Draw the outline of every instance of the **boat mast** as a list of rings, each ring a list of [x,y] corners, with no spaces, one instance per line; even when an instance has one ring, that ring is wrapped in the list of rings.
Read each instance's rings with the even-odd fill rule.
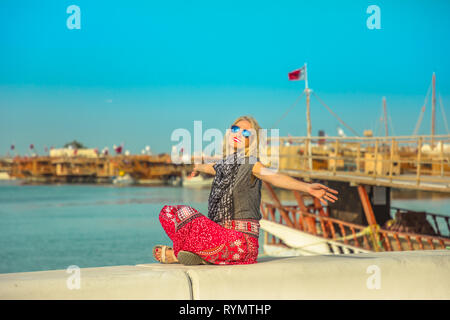
[[[436,98],[435,85],[436,79],[435,74],[433,71],[432,80],[432,106],[431,133],[431,148],[435,147],[434,146],[435,125],[435,116]]]
[[[308,86],[308,84],[307,63],[304,64],[305,68],[305,83],[306,103],[306,108],[307,128],[307,143],[308,161],[309,169],[312,170],[312,164],[311,153],[312,155],[311,148],[311,129],[310,108],[310,90]]]
[[[383,97],[383,110],[384,114],[385,130],[385,135],[387,138],[388,134],[388,127],[387,116],[386,103],[386,99],[387,98]]]

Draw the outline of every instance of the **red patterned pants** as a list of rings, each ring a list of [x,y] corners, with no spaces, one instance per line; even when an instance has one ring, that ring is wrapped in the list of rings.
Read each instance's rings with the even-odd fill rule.
[[[225,227],[214,222],[190,206],[184,205],[165,205],[158,216],[162,226],[169,237],[173,242],[174,255],[178,257],[178,252],[182,250],[192,252],[200,256],[205,260],[215,264],[252,264],[257,262],[258,247],[259,224],[257,220],[233,220],[231,224]]]

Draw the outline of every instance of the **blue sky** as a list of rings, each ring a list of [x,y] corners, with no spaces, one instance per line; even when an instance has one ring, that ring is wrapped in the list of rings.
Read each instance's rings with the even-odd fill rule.
[[[295,100],[304,88],[304,81],[287,81],[287,73],[308,63],[309,85],[338,115],[360,134],[366,129],[375,129],[381,114],[381,97],[386,96],[388,109],[393,125],[392,132],[398,135],[412,134],[431,79],[432,72],[436,72],[438,92],[450,118],[450,20],[447,15],[450,10],[449,1],[140,1],[20,1],[2,0],[0,6],[0,154],[5,154],[13,142],[19,154],[26,153],[31,142],[42,155],[44,146],[60,146],[75,139],[90,147],[102,148],[125,143],[125,149],[137,154],[148,144],[154,152],[170,152],[172,131],[179,127],[193,131],[193,120],[203,120],[203,129],[214,128],[225,130],[234,119],[245,114],[253,115],[263,128],[271,128]],[[304,98],[279,124],[280,135],[306,135]],[[311,110],[313,135],[321,128],[329,135],[336,135],[337,120],[316,100],[312,97]],[[369,30],[366,25],[368,5],[377,4],[381,11],[381,30]],[[81,29],[68,30],[65,22],[69,16],[65,9],[74,3],[81,9]],[[419,133],[430,133],[430,102]],[[445,126],[437,109],[437,133],[446,134]]]

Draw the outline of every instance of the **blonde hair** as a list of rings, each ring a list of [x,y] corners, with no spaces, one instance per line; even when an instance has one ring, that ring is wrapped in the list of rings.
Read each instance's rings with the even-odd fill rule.
[[[261,127],[254,117],[249,115],[245,115],[239,117],[235,119],[231,126],[232,126],[243,120],[248,121],[251,125],[252,128],[250,130],[254,138],[250,137],[250,145],[245,147],[245,156],[254,155],[252,156],[258,157],[259,153],[259,144],[260,138],[259,136]],[[228,134],[225,134],[223,142],[223,155],[224,159],[227,155],[228,141]]]

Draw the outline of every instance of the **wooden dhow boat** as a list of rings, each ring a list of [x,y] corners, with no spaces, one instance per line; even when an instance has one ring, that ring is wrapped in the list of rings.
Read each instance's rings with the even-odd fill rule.
[[[361,137],[341,119],[319,98],[319,102],[343,124],[354,133],[354,137],[339,136],[335,137],[320,135],[316,137],[311,136],[310,105],[310,96],[312,92],[305,83],[307,124],[307,137],[286,137],[276,138],[278,162],[274,167],[280,172],[306,181],[322,183],[339,191],[339,201],[323,206],[320,202],[296,191],[291,192],[289,203],[283,203],[270,184],[263,182],[265,194],[260,207],[263,218],[260,222],[264,235],[264,253],[275,256],[329,254],[346,254],[368,252],[450,249],[450,215],[414,211],[391,206],[391,189],[429,191],[450,195],[450,136],[441,99],[441,108],[448,135],[435,135],[435,113],[436,106],[435,73],[412,136],[389,136],[388,129],[386,99],[382,98],[385,127],[385,136],[373,136],[369,133]],[[432,94],[432,122],[430,135],[417,135],[430,90]],[[273,139],[268,139],[268,157],[272,152]]]

